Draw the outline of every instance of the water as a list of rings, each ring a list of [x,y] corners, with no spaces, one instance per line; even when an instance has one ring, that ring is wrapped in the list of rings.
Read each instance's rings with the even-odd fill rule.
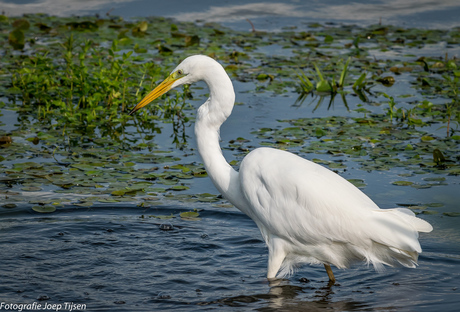
[[[174,18],[181,21],[189,21],[204,20],[208,22],[216,22],[240,30],[250,30],[251,26],[247,20],[251,21],[258,30],[279,30],[285,27],[302,27],[305,23],[320,22],[348,23],[366,25],[375,24],[381,21],[385,24],[397,25],[407,27],[438,28],[451,28],[459,25],[460,5],[457,0],[442,0],[438,1],[424,0],[415,2],[410,0],[367,1],[350,1],[328,0],[324,1],[312,0],[305,1],[291,0],[247,1],[243,0],[225,1],[200,0],[194,1],[175,0],[165,1],[133,0],[100,0],[84,1],[62,0],[24,0],[20,1],[0,0],[0,10],[11,16],[40,12],[61,16],[95,14],[103,15],[108,14],[121,16],[128,18],[135,16],[165,16]]]
[[[88,311],[219,310],[299,311],[327,309],[335,311],[368,311],[377,309],[387,311],[432,311],[442,307],[442,311],[456,311],[459,296],[460,236],[449,224],[452,218],[438,218],[431,221],[436,229],[432,234],[420,236],[424,251],[419,260],[420,267],[416,269],[389,268],[384,273],[377,273],[371,268],[359,264],[350,270],[334,270],[339,286],[327,287],[327,276],[323,267],[304,267],[288,279],[272,285],[265,280],[267,252],[258,230],[250,219],[236,210],[206,207],[201,213],[201,221],[187,221],[179,219],[161,220],[145,217],[149,215],[167,215],[193,207],[164,206],[154,209],[143,209],[128,205],[116,207],[99,207],[88,209],[61,209],[49,216],[37,215],[25,209],[2,215],[0,243],[2,268],[0,278],[3,282],[0,288],[0,301],[19,303],[44,302],[48,304],[70,302],[87,305]],[[162,224],[172,225],[173,229],[168,231],[162,230]],[[37,301],[42,296],[50,297],[45,301]]]
[[[0,209],[0,302],[17,303],[63,304],[67,302],[86,305],[87,311],[143,311],[162,310],[195,311],[207,310],[314,311],[321,310],[344,311],[457,311],[460,295],[460,218],[447,216],[442,213],[459,212],[459,177],[447,176],[446,185],[419,190],[394,186],[390,183],[398,179],[399,169],[382,172],[365,172],[350,164],[343,177],[364,179],[367,184],[365,191],[381,207],[388,208],[407,203],[442,204],[421,217],[431,223],[435,230],[420,237],[423,250],[417,269],[390,268],[381,274],[361,264],[347,270],[334,270],[339,285],[328,287],[326,274],[322,266],[305,266],[288,279],[269,284],[265,277],[268,251],[255,224],[247,217],[234,208],[217,208],[207,204],[169,202],[154,208],[140,208],[133,203],[94,206],[90,208],[60,208],[54,214],[45,215],[33,212],[28,205]],[[277,14],[264,13],[260,5],[246,6],[247,1],[235,1],[219,8],[209,1],[191,2],[187,1],[158,3],[155,8],[149,7],[152,2],[140,1],[93,1],[89,2],[61,1],[57,3],[49,1],[0,1],[0,8],[11,15],[23,13],[30,9],[50,12],[63,15],[103,13],[114,7],[111,14],[129,17],[149,14],[172,16],[182,20],[193,20],[204,17],[221,21],[227,26],[245,30],[249,28],[245,18],[249,18],[258,29],[278,30],[286,26],[300,27],[306,22],[318,21],[351,22],[354,5],[330,1],[312,2],[316,5],[309,14],[309,4],[297,2],[268,2],[278,8]],[[248,133],[261,127],[279,127],[277,120],[311,115],[312,106],[291,107],[296,95],[291,94],[275,97],[242,93],[253,85],[236,82],[237,100],[247,105],[235,107],[232,117],[222,126],[222,141],[226,142],[239,136],[247,138],[256,146],[261,142]],[[388,22],[404,26],[431,27],[451,27],[457,23],[460,7],[457,1],[420,2],[402,11],[405,1],[387,2],[387,9],[371,15],[372,9],[381,8],[382,2],[374,1],[355,14],[358,23],[374,23],[381,17]],[[179,218],[164,220],[147,217],[151,215],[168,215],[200,208],[200,221],[189,221]],[[191,184],[191,193],[216,192],[208,179],[200,179]],[[14,114],[5,110],[2,120],[6,131],[16,128],[8,120],[14,120]],[[333,114],[349,114],[338,99]],[[316,117],[331,114],[324,106],[315,112]],[[168,142],[169,136],[166,129],[157,139]],[[195,147],[193,132],[188,128],[191,149]],[[224,153],[229,161],[236,157],[226,149]],[[323,15],[329,4],[333,14]],[[197,155],[191,155],[190,162],[199,160]],[[47,196],[44,192],[32,196]],[[420,176],[420,181],[431,174]],[[195,99],[201,95],[194,92]]]

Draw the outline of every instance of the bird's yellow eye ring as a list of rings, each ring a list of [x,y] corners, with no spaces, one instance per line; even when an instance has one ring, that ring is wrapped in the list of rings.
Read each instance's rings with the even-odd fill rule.
[[[183,70],[180,69],[177,71],[178,75],[183,75]]]

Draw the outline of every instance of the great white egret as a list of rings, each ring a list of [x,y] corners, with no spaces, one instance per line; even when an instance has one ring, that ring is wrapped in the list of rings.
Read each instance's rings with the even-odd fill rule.
[[[222,66],[212,58],[200,54],[187,58],[178,65],[165,80],[139,102],[129,114],[132,114],[169,90],[182,85],[202,81],[207,83],[210,93],[208,100],[198,108],[195,128],[198,150],[209,176],[220,193],[237,208],[246,214],[257,224],[269,250],[267,278],[284,277],[302,263],[324,264],[331,283],[335,281],[331,265],[341,269],[349,267],[353,262],[362,261],[373,265],[376,270],[381,270],[383,265],[413,267],[417,264],[418,255],[422,250],[418,240],[418,232],[430,232],[433,228],[429,223],[416,217],[412,211],[403,208],[381,209],[367,196],[352,184],[337,174],[317,164],[285,151],[264,147],[255,149],[243,159],[238,173],[225,160],[219,145],[219,128],[231,113],[234,105],[235,95],[232,82]]]

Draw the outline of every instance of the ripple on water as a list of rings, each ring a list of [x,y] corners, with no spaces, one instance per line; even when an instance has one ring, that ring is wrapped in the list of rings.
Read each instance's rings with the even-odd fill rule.
[[[0,221],[2,232],[0,239],[2,269],[0,273],[0,300],[8,302],[29,302],[43,295],[49,296],[48,304],[69,301],[87,304],[90,310],[149,311],[157,309],[200,310],[205,307],[222,310],[238,308],[259,309],[266,311],[291,310],[296,311],[322,309],[358,311],[378,309],[389,310],[455,310],[459,296],[460,241],[458,232],[445,230],[427,240],[421,236],[424,252],[420,258],[420,267],[416,269],[388,268],[384,273],[377,273],[363,265],[358,265],[348,270],[334,270],[340,286],[327,287],[327,276],[321,266],[304,267],[287,280],[269,284],[264,277],[266,273],[267,250],[254,223],[236,210],[208,208],[200,213],[201,221],[184,221],[179,218],[169,221],[174,228],[170,231],[161,230],[159,220],[139,218],[146,212],[131,209],[95,209],[90,210],[69,210],[45,217],[24,212],[13,217],[4,216]],[[168,215],[178,207],[160,207],[160,213]]]

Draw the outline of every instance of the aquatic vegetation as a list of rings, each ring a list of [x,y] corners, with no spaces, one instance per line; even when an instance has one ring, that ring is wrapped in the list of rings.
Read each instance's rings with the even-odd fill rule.
[[[336,158],[343,157],[352,157],[354,163],[358,163],[363,170],[389,170],[394,167],[402,167],[416,174],[420,169],[431,172],[442,173],[458,174],[458,141],[439,137],[434,138],[424,131],[411,128],[397,128],[383,116],[372,115],[369,119],[340,117],[312,118],[304,118],[289,120],[282,120],[283,123],[289,123],[288,127],[280,129],[263,128],[254,133],[268,145],[279,148],[292,149],[304,153],[310,153],[332,155]],[[337,159],[335,162],[325,161],[317,161],[333,169],[341,169],[346,168],[345,162]],[[442,157],[433,157],[434,150],[447,155]],[[450,158],[452,162],[445,161]]]
[[[337,93],[341,93],[344,105],[348,107],[343,90],[348,72],[348,67],[351,59],[349,57],[343,66],[343,68],[339,79],[336,83],[334,76],[331,76],[331,81],[327,80],[322,72],[319,68],[315,62],[313,65],[315,68],[317,77],[315,86],[304,73],[296,73],[300,81],[300,94],[296,101],[296,105],[301,105],[306,98],[308,94],[314,91],[320,96],[320,98],[316,106],[317,107],[321,106],[322,102],[326,95],[330,96],[329,106],[331,106],[334,101],[334,98]]]
[[[458,118],[454,118],[459,115],[460,97],[459,99],[460,84],[459,79],[460,75],[460,71],[454,71],[455,77],[453,78],[447,75],[443,75],[443,77],[446,81],[450,88],[448,90],[450,99],[451,97],[453,102],[446,104],[446,113],[448,117],[446,129],[447,129],[447,136],[449,136],[451,131],[451,122],[455,123],[458,129],[460,120]],[[455,62],[451,67],[456,69]]]
[[[425,46],[442,42],[455,47],[460,43],[459,29],[443,30],[405,29],[390,26],[306,25],[303,30],[290,29],[277,33],[232,31],[217,24],[179,23],[168,19],[151,17],[128,22],[118,17],[56,17],[37,14],[17,18],[0,15],[0,174],[0,196],[8,199],[1,209],[11,209],[12,205],[27,203],[36,211],[49,212],[64,206],[87,207],[131,201],[142,207],[158,206],[168,200],[210,203],[220,207],[229,206],[221,197],[211,194],[193,194],[193,183],[207,174],[201,164],[187,158],[195,153],[188,143],[190,121],[194,118],[194,96],[203,92],[200,87],[186,88],[149,106],[147,112],[130,117],[125,112],[136,103],[186,55],[204,53],[220,60],[236,82],[250,85],[249,90],[261,96],[280,96],[278,101],[301,106],[309,96],[316,111],[327,98],[330,106],[343,104],[347,108],[346,115],[323,117],[313,115],[278,121],[278,125],[254,130],[251,138],[236,138],[223,145],[235,157],[230,163],[236,167],[242,156],[258,145],[276,146],[302,154],[313,154],[312,158],[337,171],[344,170],[353,164],[366,171],[385,170],[397,167],[414,176],[424,172],[451,176],[460,174],[458,154],[460,137],[458,130],[460,120],[458,59],[445,56],[423,55]],[[422,183],[413,181],[409,187],[430,187],[448,182],[427,180]],[[47,197],[31,198],[35,191],[46,193]],[[13,116],[14,120],[4,129],[6,116]],[[364,188],[366,181],[358,179],[353,182]]]

